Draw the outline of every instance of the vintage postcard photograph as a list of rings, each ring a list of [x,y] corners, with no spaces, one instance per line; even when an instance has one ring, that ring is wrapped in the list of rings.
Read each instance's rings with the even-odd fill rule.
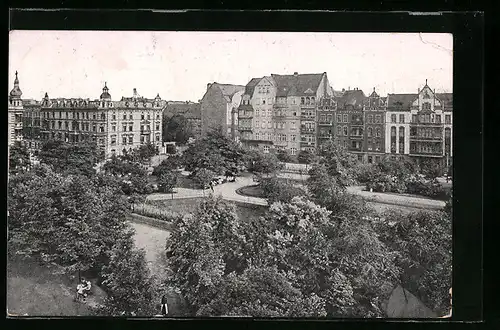
[[[453,70],[453,34],[421,33],[238,32],[13,30],[9,33],[7,310],[8,317],[59,316],[117,316],[159,318],[236,317],[271,318],[446,318],[452,315]]]

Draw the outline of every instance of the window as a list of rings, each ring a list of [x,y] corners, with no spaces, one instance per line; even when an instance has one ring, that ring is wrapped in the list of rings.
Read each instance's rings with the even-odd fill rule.
[[[255,135],[257,141],[258,139],[259,141],[259,135],[261,135],[257,132]]]
[[[129,136],[129,144],[133,144],[133,136]]]
[[[127,119],[126,114],[123,114],[123,120],[126,120]]]
[[[158,113],[156,116],[157,121],[158,120],[160,119],[160,115]]]
[[[266,99],[262,99],[262,104],[265,105],[266,103]]]
[[[348,116],[349,115],[345,114],[343,116],[343,122],[347,123],[348,121]]]
[[[92,126],[92,131],[96,132],[97,128],[95,124]]]
[[[451,124],[451,115],[445,115],[445,124]]]
[[[295,148],[291,148],[290,151],[291,151],[291,155],[296,155],[297,149]]]
[[[303,97],[301,97],[301,103],[299,104],[304,105],[305,103],[305,98]]]
[[[418,115],[414,114],[412,116],[412,123],[417,123],[418,121],[417,116]]]
[[[133,114],[129,114],[129,120],[133,120]]]
[[[345,126],[343,128],[343,134],[344,136],[348,136],[348,128],[349,127]]]
[[[160,135],[156,135],[156,137],[155,137],[157,142],[161,141],[160,140]]]
[[[111,145],[114,145],[112,146],[116,145],[116,137],[114,136],[112,137],[111,138]]]
[[[337,130],[337,135],[340,136],[342,135],[342,132],[341,127],[338,127]]]
[[[125,125],[123,125],[123,131],[125,132],[127,130],[127,126]]]
[[[132,131],[133,130],[133,126],[131,125],[129,125],[129,131]]]
[[[148,120],[152,119],[151,118],[150,114],[148,114],[147,117]]]
[[[368,162],[369,164],[373,163],[373,157],[372,156],[368,156]]]
[[[370,137],[373,135],[373,128],[371,127],[368,128],[368,134],[367,132],[369,138]]]
[[[255,123],[255,127],[257,127],[258,129],[259,125],[259,120],[256,120]]]
[[[101,125],[99,129],[99,130],[102,134],[104,131],[104,126]]]
[[[391,116],[391,123],[396,123],[396,116],[397,115],[393,114]]]
[[[271,117],[272,115],[272,109],[268,109],[268,116]]]
[[[368,122],[369,123],[373,123],[373,115],[368,115],[367,123]]]
[[[264,153],[269,153],[269,146],[265,145],[267,146],[264,146]]]
[[[142,113],[141,116],[141,120],[144,120],[145,116],[144,118],[144,113]]]
[[[115,132],[116,130],[116,125],[112,125],[112,131]]]
[[[436,115],[435,120],[436,123],[440,124],[441,122],[441,115]]]
[[[376,151],[380,151],[381,145],[381,143],[380,142],[376,142]]]
[[[268,121],[268,128],[272,128],[272,122],[270,121]]]
[[[399,117],[399,122],[401,123],[405,123],[405,119],[404,114],[400,114]]]
[[[292,122],[291,123],[291,124],[292,127],[290,128],[295,129],[296,129],[296,122],[294,121]]]
[[[422,110],[431,110],[431,104],[428,102],[424,102],[422,105]]]
[[[158,131],[160,128],[159,124],[156,124],[155,129]]]
[[[291,135],[291,140],[292,142],[296,141],[296,135]]]
[[[122,138],[122,144],[125,145],[127,144],[127,138],[128,137],[124,136]]]
[[[332,116],[333,115],[329,114],[327,116],[327,121],[328,123],[332,123]]]
[[[116,114],[113,114],[112,116],[112,120],[116,120]]]
[[[68,127],[68,122],[64,122],[65,129],[68,130],[69,126]]]

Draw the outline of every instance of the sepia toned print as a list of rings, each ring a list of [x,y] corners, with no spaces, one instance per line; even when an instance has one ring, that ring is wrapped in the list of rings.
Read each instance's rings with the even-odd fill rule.
[[[8,144],[9,149],[7,310],[9,316],[116,316],[172,318],[186,317],[451,318],[453,140],[452,35],[446,34],[373,33],[46,31],[11,31],[9,39]]]

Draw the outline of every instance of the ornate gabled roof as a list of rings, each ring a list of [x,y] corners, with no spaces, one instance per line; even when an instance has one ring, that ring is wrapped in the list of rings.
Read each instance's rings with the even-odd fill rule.
[[[341,97],[337,98],[337,104],[339,108],[343,108],[346,106],[361,107],[365,104],[366,98],[365,93],[361,90],[356,90],[358,89],[354,90],[349,90],[345,91]]]
[[[100,96],[100,99],[111,99],[111,96],[108,91],[110,90],[108,88],[105,81],[105,84],[103,88],[103,92]]]
[[[323,77],[324,73],[319,74],[305,74],[283,75],[272,74],[271,76],[276,83],[277,87],[277,91],[276,96],[280,97],[293,96],[314,96],[316,93]]]
[[[388,110],[410,110],[411,105],[415,99],[419,96],[416,94],[388,94],[387,99],[387,106]]]

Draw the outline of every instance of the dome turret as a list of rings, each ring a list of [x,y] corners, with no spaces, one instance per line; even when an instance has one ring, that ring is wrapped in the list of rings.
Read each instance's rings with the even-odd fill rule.
[[[18,73],[16,70],[15,74],[14,87],[11,91],[10,94],[11,98],[21,98],[22,94],[22,92],[19,87]]]
[[[105,81],[105,86],[103,87],[103,91],[101,95],[100,94],[100,99],[103,100],[111,100],[111,96],[108,91],[110,90],[108,88]]]

